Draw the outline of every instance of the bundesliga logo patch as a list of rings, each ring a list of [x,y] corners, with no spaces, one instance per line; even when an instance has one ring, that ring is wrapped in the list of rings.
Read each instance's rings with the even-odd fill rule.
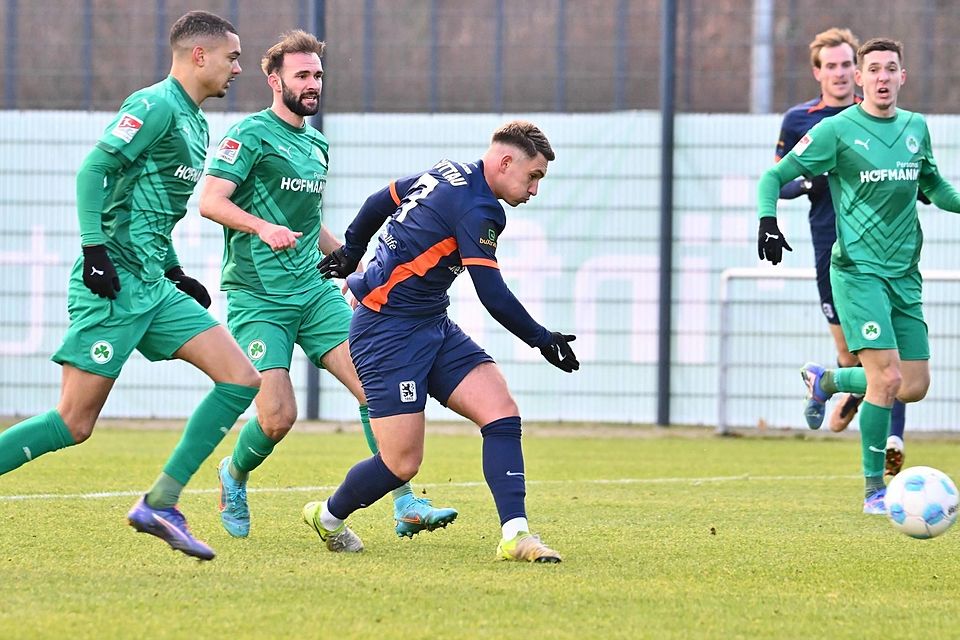
[[[809,146],[813,141],[813,140],[809,133],[804,135],[798,143],[794,146],[793,150],[795,155],[800,156]]]
[[[224,138],[220,144],[216,153],[216,158],[224,161],[230,164],[234,164],[238,157],[239,151],[242,145],[239,141],[231,138]]]
[[[144,121],[130,114],[123,114],[120,120],[111,133],[115,136],[128,143],[132,141],[133,137],[138,133]]]

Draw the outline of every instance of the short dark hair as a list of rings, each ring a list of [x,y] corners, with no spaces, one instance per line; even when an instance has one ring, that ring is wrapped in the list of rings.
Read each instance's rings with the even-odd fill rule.
[[[194,10],[183,15],[171,27],[169,39],[171,47],[176,47],[186,40],[199,36],[223,37],[228,33],[239,35],[235,27],[228,21],[212,13],[200,10]]]
[[[292,30],[282,34],[280,40],[268,49],[261,61],[261,67],[264,73],[268,76],[282,68],[285,54],[293,53],[315,53],[321,58],[325,51],[325,42],[318,40],[314,35],[301,30]]]
[[[903,46],[901,42],[892,39],[884,38],[874,38],[865,42],[860,48],[857,54],[858,60],[858,66],[861,66],[864,56],[869,53],[877,51],[889,51],[897,53],[900,65],[903,66]]]
[[[498,142],[512,145],[524,151],[529,158],[534,158],[539,152],[549,161],[555,160],[555,154],[545,134],[532,122],[521,120],[515,120],[505,124],[495,131],[492,138],[492,142]]]

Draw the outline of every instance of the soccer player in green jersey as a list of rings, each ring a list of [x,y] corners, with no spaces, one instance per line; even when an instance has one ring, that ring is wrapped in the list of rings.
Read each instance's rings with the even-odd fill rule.
[[[939,208],[960,213],[960,193],[941,177],[932,152],[929,132],[924,117],[897,107],[898,92],[907,77],[902,65],[902,44],[888,39],[871,39],[859,48],[854,81],[863,89],[863,102],[824,120],[811,129],[782,161],[764,173],[758,186],[759,254],[774,264],[781,262],[783,248],[790,249],[776,222],[776,202],[780,186],[802,175],[808,178],[827,172],[836,215],[837,240],[832,249],[830,277],[843,332],[851,351],[857,353],[863,368],[828,369],[807,363],[801,371],[807,390],[808,404],[823,404],[836,392],[865,394],[860,420],[862,461],[865,484],[864,514],[885,514],[884,456],[894,399],[912,403],[923,399],[930,384],[928,336],[921,305],[922,281],[918,266],[923,239],[916,209],[918,186]]]
[[[151,361],[179,358],[197,367],[213,379],[214,387],[189,418],[181,438],[152,489],[136,503],[126,517],[135,529],[161,538],[173,548],[205,561],[214,558],[214,550],[192,536],[177,505],[181,490],[255,397],[261,377],[227,331],[207,312],[211,300],[202,284],[184,274],[171,242],[172,227],[186,214],[187,202],[202,173],[209,135],[200,104],[209,97],[223,97],[239,71],[240,39],[231,23],[208,12],[192,11],[179,18],[171,28],[172,66],[167,79],[131,94],[85,160],[77,173],[77,200],[82,252],[70,276],[68,302],[70,325],[53,360],[62,365],[61,397],[55,409],[19,423],[0,434],[0,475],[43,454],[83,442],[89,436],[122,367],[135,348]]]
[[[247,537],[251,523],[245,489],[249,474],[267,458],[297,419],[296,399],[289,372],[294,344],[299,344],[313,363],[328,370],[356,397],[367,442],[374,454],[378,448],[369,424],[366,401],[347,343],[352,310],[336,285],[322,277],[316,267],[320,259],[342,245],[322,222],[322,196],[327,177],[328,141],[304,119],[319,112],[323,72],[321,59],[326,45],[310,34],[297,30],[287,33],[266,52],[261,64],[274,98],[271,106],[238,122],[222,140],[210,165],[200,199],[201,215],[224,225],[225,243],[221,288],[227,292],[229,328],[263,378],[256,400],[257,415],[244,425],[232,455],[223,459],[219,465],[221,518],[224,528],[234,537]],[[394,514],[398,536],[412,536],[421,531],[446,526],[458,516],[455,509],[433,507],[429,500],[413,496],[409,483],[394,491]],[[331,537],[325,540],[332,550],[360,551],[360,545]]]

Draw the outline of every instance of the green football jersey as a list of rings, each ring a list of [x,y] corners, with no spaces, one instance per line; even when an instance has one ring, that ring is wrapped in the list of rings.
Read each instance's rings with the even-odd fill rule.
[[[173,228],[186,213],[188,201],[202,174],[209,137],[208,126],[202,111],[173,76],[134,93],[125,100],[117,115],[97,142],[98,148],[121,157],[125,168],[119,174],[107,177],[102,224],[107,240],[106,245],[112,260],[147,281],[156,281],[163,276]]]
[[[237,187],[231,197],[232,202],[248,213],[303,234],[294,248],[275,252],[256,235],[224,227],[225,241],[221,286],[223,290],[242,289],[270,293],[296,293],[312,288],[323,280],[316,267],[321,257],[318,246],[322,215],[322,198],[327,176],[329,145],[324,136],[309,124],[296,128],[283,121],[269,108],[242,119],[223,139],[207,170],[209,174],[236,183]]]
[[[878,118],[868,114],[858,105],[822,121],[810,130],[786,157],[799,165],[806,177],[827,173],[836,216],[837,240],[833,248],[831,266],[835,268],[895,277],[914,271],[918,265],[922,244],[922,233],[916,209],[918,184],[921,188],[939,183],[938,169],[932,154],[928,127],[922,115],[899,109],[893,118]]]

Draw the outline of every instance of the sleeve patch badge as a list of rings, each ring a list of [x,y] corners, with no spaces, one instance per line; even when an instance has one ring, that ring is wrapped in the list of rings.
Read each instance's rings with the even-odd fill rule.
[[[813,142],[813,138],[807,132],[800,140],[793,149],[795,155],[800,156],[809,146]]]
[[[236,162],[242,143],[232,138],[226,137],[221,142],[215,155],[216,158],[224,161],[232,165]]]
[[[111,132],[113,135],[127,143],[130,143],[134,137],[142,127],[144,121],[130,114],[123,113],[118,123]]]
[[[497,238],[495,230],[491,228],[487,228],[487,237],[479,237],[479,244],[489,246],[495,250],[497,247]]]

